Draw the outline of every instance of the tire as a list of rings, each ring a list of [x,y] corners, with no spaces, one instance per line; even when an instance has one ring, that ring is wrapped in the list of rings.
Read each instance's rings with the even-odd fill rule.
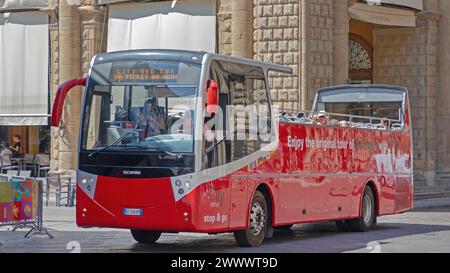
[[[351,228],[349,224],[349,220],[339,220],[341,221],[336,221],[336,226],[338,230],[339,231],[343,232],[347,232],[351,231]]]
[[[246,230],[235,231],[234,236],[238,244],[243,247],[254,247],[258,246],[262,244],[266,236],[268,224],[267,220],[269,217],[267,208],[267,204],[266,200],[264,196],[260,191],[256,191],[254,196],[250,207],[249,228]]]
[[[274,229],[283,231],[287,231],[292,230],[290,229],[294,226],[292,223],[291,225],[287,225],[283,226],[274,227]]]
[[[138,230],[131,230],[131,233],[134,239],[138,242],[144,244],[153,244],[160,238],[161,234],[161,232],[154,231]]]
[[[364,192],[361,204],[361,217],[356,219],[348,220],[349,227],[353,231],[360,232],[364,232],[368,231],[372,229],[376,226],[377,220],[375,203],[375,196],[373,191],[371,187],[367,186],[364,191]]]

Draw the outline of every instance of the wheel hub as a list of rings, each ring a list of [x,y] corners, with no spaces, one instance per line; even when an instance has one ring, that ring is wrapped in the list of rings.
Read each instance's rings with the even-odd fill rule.
[[[372,201],[370,197],[371,196],[366,195],[363,199],[363,220],[365,224],[370,224],[370,223],[372,216]]]
[[[265,212],[263,208],[259,202],[255,202],[252,206],[250,218],[250,230],[253,236],[257,236],[261,233],[264,228],[265,222]]]

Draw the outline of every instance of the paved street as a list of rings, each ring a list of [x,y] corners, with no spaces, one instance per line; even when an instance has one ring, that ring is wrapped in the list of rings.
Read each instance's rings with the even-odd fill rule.
[[[379,218],[379,227],[370,233],[341,233],[337,231],[333,223],[308,224],[295,226],[291,232],[276,232],[273,239],[267,240],[265,244],[258,248],[241,248],[237,246],[231,233],[213,236],[187,233],[163,235],[157,246],[145,246],[134,242],[128,231],[109,229],[82,229],[75,226],[75,212],[73,208],[56,208],[52,206],[45,210],[46,226],[55,237],[52,241],[42,234],[28,239],[22,238],[27,230],[12,232],[5,227],[0,229],[0,252],[69,252],[73,251],[90,252],[215,252],[222,253],[245,252],[291,252],[295,253],[312,252],[435,252],[450,252],[450,206],[445,206],[445,202],[437,200],[434,205],[428,201],[422,202],[425,206],[407,214]]]

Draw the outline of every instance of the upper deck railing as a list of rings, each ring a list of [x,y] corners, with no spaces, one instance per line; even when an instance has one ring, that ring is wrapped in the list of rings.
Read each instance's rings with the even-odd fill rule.
[[[367,129],[371,130],[388,131],[393,131],[397,132],[402,131],[404,127],[404,123],[402,119],[394,119],[363,116],[345,114],[331,113],[320,111],[303,111],[284,109],[279,111],[279,120],[281,123],[310,125],[321,126],[345,128]]]

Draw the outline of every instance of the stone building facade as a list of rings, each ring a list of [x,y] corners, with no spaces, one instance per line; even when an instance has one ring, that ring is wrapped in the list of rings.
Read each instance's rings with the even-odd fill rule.
[[[310,109],[315,91],[319,88],[332,85],[345,84],[352,80],[350,43],[353,37],[358,37],[357,42],[366,47],[370,60],[370,70],[354,74],[356,81],[401,85],[407,87],[410,92],[414,132],[414,166],[417,191],[441,191],[450,185],[450,87],[450,23],[450,3],[446,0],[424,0],[421,10],[402,7],[400,9],[415,12],[415,26],[399,26],[378,24],[355,19],[349,9],[356,4],[368,4],[363,1],[349,0],[216,0],[217,20],[216,47],[218,53],[250,58],[291,66],[294,71],[292,76],[273,75],[270,80],[272,98],[284,108],[293,109]],[[75,6],[61,0],[51,4],[47,10],[51,18],[50,28],[51,64],[51,89],[54,94],[58,85],[68,79],[84,75],[88,69],[90,60],[96,53],[105,51],[107,46],[108,11],[109,5],[99,5],[96,0],[82,0]],[[75,169],[81,97],[81,92],[72,92],[65,108],[63,129],[52,129],[52,170],[57,171]]]

